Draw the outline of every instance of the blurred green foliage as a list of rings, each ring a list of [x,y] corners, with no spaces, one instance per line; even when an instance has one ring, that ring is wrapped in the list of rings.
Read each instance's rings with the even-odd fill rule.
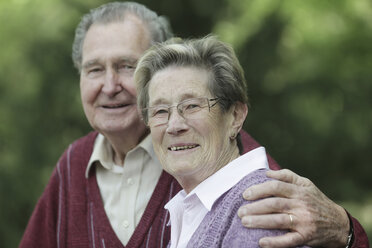
[[[273,156],[281,165],[309,178],[332,199],[338,202],[344,202],[372,235],[372,189],[371,184],[372,162],[372,3],[368,0],[322,0],[304,1],[292,0],[280,1],[258,0],[183,0],[138,1],[170,19],[175,35],[183,37],[200,37],[212,32],[233,45],[244,68],[248,82],[251,107],[245,127]],[[108,1],[90,0],[0,0],[0,198],[0,242],[2,247],[16,247],[35,204],[47,182],[57,160],[69,143],[91,130],[81,107],[79,91],[79,77],[71,62],[71,46],[75,28],[83,13]]]

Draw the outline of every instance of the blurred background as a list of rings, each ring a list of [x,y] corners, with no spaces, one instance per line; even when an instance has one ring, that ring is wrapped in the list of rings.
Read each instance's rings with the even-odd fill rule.
[[[320,0],[304,1],[292,0],[280,1],[258,0],[139,0],[144,4],[170,19],[175,35],[182,37],[200,37],[212,32],[233,45],[246,73],[251,106],[245,128],[251,135],[259,141],[282,166],[310,179],[329,197],[346,208],[363,224],[371,240],[372,234],[372,21],[372,2],[368,0]],[[81,106],[79,91],[79,77],[71,62],[71,47],[75,28],[83,13],[108,1],[92,0],[0,0],[0,233],[0,245],[4,248],[17,246],[36,202],[42,192],[59,157],[70,142],[90,131]]]

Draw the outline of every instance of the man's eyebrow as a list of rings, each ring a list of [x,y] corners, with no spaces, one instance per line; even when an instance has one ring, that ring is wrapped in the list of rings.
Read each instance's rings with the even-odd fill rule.
[[[128,63],[134,65],[132,64],[137,64],[138,61],[139,60],[131,57],[123,56],[124,57],[120,57],[114,60],[116,64],[117,63]]]
[[[112,61],[114,61],[114,64],[123,63],[128,63],[132,65],[136,65],[138,61],[136,58],[125,56],[120,57],[116,58]],[[101,63],[99,59],[91,59],[93,60],[86,61],[82,66],[83,69],[85,69],[98,64],[102,64]]]
[[[90,60],[84,63],[82,67],[84,69],[85,69],[94,65],[95,65],[99,64],[99,60],[97,59],[92,59],[94,60]]]

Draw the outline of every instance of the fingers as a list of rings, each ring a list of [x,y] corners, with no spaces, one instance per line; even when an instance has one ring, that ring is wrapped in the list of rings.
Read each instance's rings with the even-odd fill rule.
[[[272,240],[268,239],[266,247],[292,247],[298,244],[306,244],[312,246],[320,246],[331,247],[327,244],[332,244],[332,247],[340,247],[344,244],[349,229],[349,225],[347,215],[344,209],[333,202],[314,186],[310,187],[304,187],[294,186],[290,183],[291,187],[297,188],[298,192],[293,194],[295,197],[288,198],[284,197],[271,197],[249,203],[243,206],[238,210],[238,214],[242,221],[243,225],[249,228],[278,229],[284,229],[291,230],[292,235],[274,239]],[[303,242],[295,243],[302,237]],[[293,236],[296,232],[298,236]],[[279,182],[285,184],[289,183]]]
[[[265,248],[269,248],[267,247],[274,248],[279,248],[296,247],[300,245],[303,245],[305,241],[301,234],[300,234],[296,232],[290,232],[280,236],[270,237],[265,237],[260,239],[259,243],[260,247]]]
[[[292,192],[296,192],[296,185],[280,181],[275,180],[271,180],[260,184],[254,185],[250,187],[243,192],[243,197],[247,200],[255,200],[272,196],[289,198],[294,193]]]
[[[238,216],[242,218],[243,216],[252,215],[259,215],[275,213],[290,213],[292,209],[294,209],[298,207],[296,201],[290,199],[280,198],[267,198],[262,200],[254,202],[241,206],[238,211]]]
[[[290,215],[285,213],[281,214],[261,215],[248,216],[245,216],[241,219],[242,223],[245,227],[251,228],[272,229],[280,229],[291,230],[297,220],[297,219],[294,215]]]
[[[295,215],[292,214],[283,213],[279,214],[262,215],[244,216],[242,219],[242,224],[249,228],[275,229],[292,230],[297,224],[299,220]],[[262,238],[259,242],[260,247],[271,247],[275,248],[293,247],[305,244],[306,240],[301,234],[300,232],[295,231],[293,232],[289,232],[283,235],[274,237],[266,237]]]
[[[281,169],[283,170],[276,170],[278,171],[271,170],[267,171],[266,175],[271,178],[276,179],[280,181],[303,186],[307,186],[311,184],[310,180],[309,180],[306,178],[300,176],[290,170],[286,169]]]
[[[272,196],[279,197],[292,198],[296,198],[299,193],[301,193],[301,189],[310,188],[316,188],[315,186],[309,179],[302,177],[287,169],[276,171],[266,171],[267,176],[277,180],[271,180],[261,184],[251,186],[243,192],[243,197],[247,200],[255,200]],[[300,188],[297,186],[302,186]]]
[[[277,180],[271,180],[261,184],[250,187],[242,194],[245,199],[255,201],[239,208],[238,215],[242,220],[242,224],[249,228],[278,229],[286,229],[292,231],[287,234],[275,237],[267,237],[260,240],[260,247],[292,247],[305,244],[312,246],[339,247],[343,246],[349,229],[347,214],[344,209],[332,201],[325,195],[308,179],[300,176],[288,170],[284,169],[279,171],[268,171],[267,176]]]

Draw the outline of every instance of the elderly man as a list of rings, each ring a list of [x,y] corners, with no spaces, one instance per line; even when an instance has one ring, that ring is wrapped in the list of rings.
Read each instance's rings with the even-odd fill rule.
[[[60,158],[48,184],[32,215],[19,247],[166,247],[169,240],[168,213],[164,208],[165,203],[180,190],[179,184],[168,174],[163,171],[153,151],[148,131],[137,113],[135,85],[133,81],[133,73],[139,58],[154,42],[162,42],[172,36],[167,21],[142,5],[130,2],[105,4],[85,15],[77,27],[73,47],[73,60],[80,73],[80,86],[82,103],[87,118],[94,131],[72,143]],[[353,233],[353,247],[368,247],[368,240],[362,228],[354,218],[350,223],[345,211],[340,207],[326,198],[312,183],[288,171],[281,171],[269,175],[283,181],[275,185],[268,185],[256,188],[254,194],[246,194],[251,198],[262,198],[275,186],[284,191],[274,190],[268,194],[275,196],[270,202],[262,201],[265,207],[257,205],[241,209],[240,213],[243,217],[243,223],[249,227],[292,229],[291,236],[284,236],[271,240],[263,240],[261,245],[271,247],[285,247],[303,244],[344,247],[349,243],[348,236]],[[242,132],[244,150],[249,151],[259,145],[247,134]],[[269,157],[270,168],[275,169],[280,167]],[[287,201],[297,202],[297,205],[287,204]],[[273,211],[272,204],[280,206]],[[316,208],[311,204],[316,200]],[[354,232],[349,228],[354,226]]]

